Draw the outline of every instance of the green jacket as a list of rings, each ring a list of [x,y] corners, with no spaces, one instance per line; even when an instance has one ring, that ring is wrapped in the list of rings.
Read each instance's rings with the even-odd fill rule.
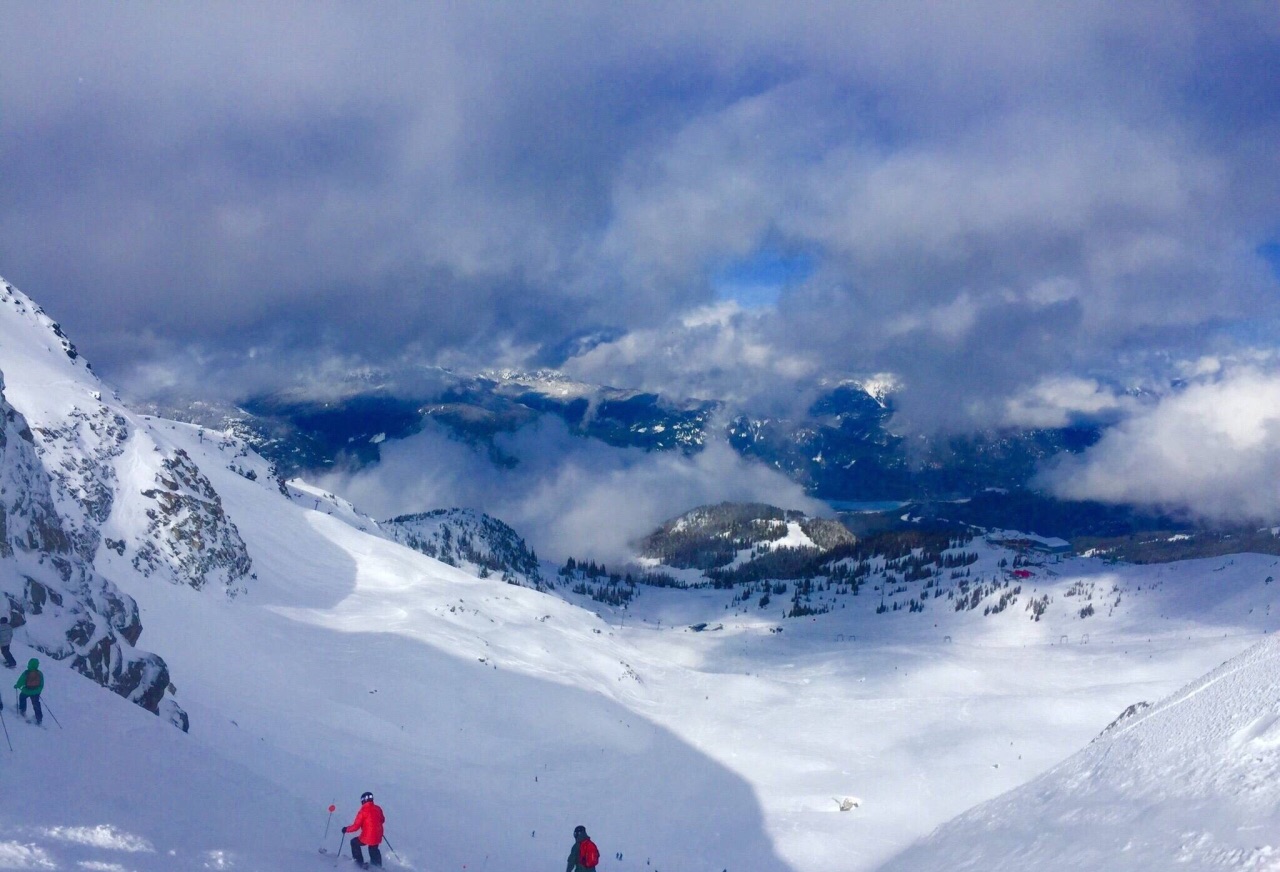
[[[19,695],[28,697],[37,696],[42,692],[44,684],[44,678],[38,667],[39,662],[37,658],[33,658],[29,660],[27,669],[19,677],[14,687],[20,691]],[[38,680],[37,685],[31,686],[27,686],[27,676],[33,672]]]

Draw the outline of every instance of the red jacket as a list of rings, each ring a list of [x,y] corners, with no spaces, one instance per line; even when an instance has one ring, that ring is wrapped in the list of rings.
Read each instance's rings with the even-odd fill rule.
[[[367,846],[375,846],[380,844],[383,838],[383,830],[385,819],[382,809],[371,801],[361,805],[353,823],[345,829],[348,833],[359,832],[361,843]]]

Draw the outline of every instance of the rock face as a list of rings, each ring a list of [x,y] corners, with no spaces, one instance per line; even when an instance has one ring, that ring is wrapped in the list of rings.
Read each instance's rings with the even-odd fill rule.
[[[188,716],[165,694],[170,682],[168,668],[160,656],[134,647],[142,631],[136,602],[96,572],[86,557],[97,548],[99,534],[91,522],[95,514],[111,511],[111,478],[101,479],[102,489],[74,487],[83,469],[97,467],[92,451],[84,454],[79,464],[70,459],[75,452],[66,451],[65,480],[52,481],[37,452],[37,438],[25,419],[5,398],[3,377],[0,373],[0,568],[0,611],[18,631],[17,638],[55,660],[65,660],[80,673],[186,730]],[[57,511],[53,491],[58,485],[78,495],[74,502],[84,513],[68,525]],[[120,426],[117,421],[79,417],[66,438],[69,443],[80,424],[103,437],[101,444],[111,444],[117,437],[105,429]]]
[[[413,549],[450,565],[459,567],[482,577],[498,574],[506,582],[545,591],[550,588],[540,571],[537,557],[514,530],[502,521],[480,512],[461,509],[444,509],[424,513],[400,516],[379,524],[385,535]]]
[[[44,460],[55,490],[66,496],[58,502],[74,551],[85,560],[93,560],[100,543],[99,526],[109,517],[114,504],[117,478],[113,462],[121,453],[128,436],[127,420],[100,404],[91,411],[74,408],[61,426],[38,426],[33,429],[37,450]]]
[[[146,576],[162,571],[173,581],[199,589],[209,586],[221,587],[230,598],[246,591],[245,580],[252,570],[252,562],[237,528],[226,515],[218,493],[185,451],[178,449],[162,461],[162,470],[157,476],[157,487],[143,491],[141,495],[154,503],[145,512],[148,519],[146,534],[132,559],[133,567]]]

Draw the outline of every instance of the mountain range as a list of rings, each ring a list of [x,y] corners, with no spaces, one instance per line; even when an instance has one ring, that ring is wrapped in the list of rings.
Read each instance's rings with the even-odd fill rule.
[[[359,468],[379,461],[381,446],[435,425],[467,442],[485,447],[495,465],[518,463],[495,439],[547,417],[562,421],[572,433],[615,447],[696,453],[712,438],[725,438],[737,453],[781,470],[817,498],[837,502],[960,498],[991,488],[1025,489],[1043,462],[1062,452],[1080,452],[1098,440],[1100,427],[1085,425],[1052,429],[994,430],[973,434],[906,437],[893,431],[894,383],[881,379],[848,380],[821,387],[804,414],[796,417],[760,417],[735,411],[716,400],[691,399],[582,383],[551,370],[528,372],[502,370],[473,375],[435,369],[403,374],[360,372],[336,386],[245,397],[233,404],[173,397],[143,406],[156,415],[236,432],[287,476],[340,468]]]

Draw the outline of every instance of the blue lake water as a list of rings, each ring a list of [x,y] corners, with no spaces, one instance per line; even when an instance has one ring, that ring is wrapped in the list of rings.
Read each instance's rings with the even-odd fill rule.
[[[838,512],[863,513],[876,513],[894,511],[911,504],[905,501],[827,501],[828,505],[834,510]]]

